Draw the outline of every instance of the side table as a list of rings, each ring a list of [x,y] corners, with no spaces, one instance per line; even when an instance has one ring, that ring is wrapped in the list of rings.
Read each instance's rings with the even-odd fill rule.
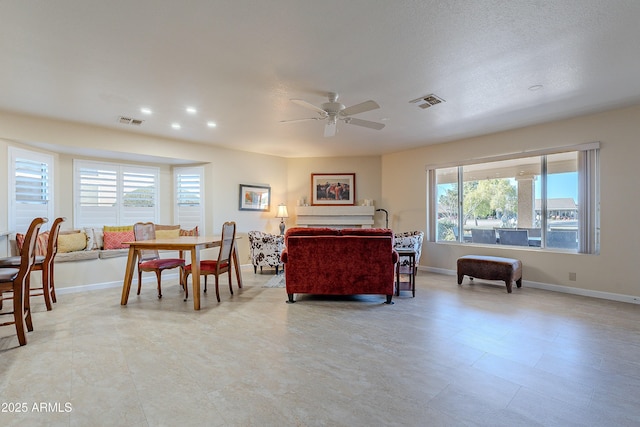
[[[408,290],[412,291],[412,296],[415,297],[415,275],[416,267],[415,263],[416,251],[412,249],[396,249],[399,256],[398,262],[396,265],[396,296],[399,296],[401,290]],[[401,266],[401,260],[406,257],[409,261],[409,265]],[[406,275],[410,279],[407,281],[401,281],[401,275]]]

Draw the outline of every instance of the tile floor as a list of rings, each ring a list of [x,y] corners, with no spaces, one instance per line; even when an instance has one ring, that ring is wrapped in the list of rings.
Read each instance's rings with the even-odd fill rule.
[[[61,295],[52,312],[46,312],[43,303],[34,301],[34,331],[29,334],[27,347],[18,347],[13,327],[0,327],[0,426],[387,426],[640,426],[640,306],[524,288],[507,295],[505,287],[495,282],[457,285],[455,277],[419,272],[416,299],[405,291],[391,306],[382,304],[383,297],[328,298],[301,296],[296,304],[286,304],[285,289],[261,287],[272,275],[254,275],[251,268],[243,268],[245,287],[230,297],[226,280],[221,281],[221,303],[216,303],[214,291],[203,297],[201,312],[193,312],[192,300],[183,303],[177,283],[165,283],[162,301],[156,298],[153,284],[144,285],[142,296],[131,295],[128,306],[120,307],[120,288]]]

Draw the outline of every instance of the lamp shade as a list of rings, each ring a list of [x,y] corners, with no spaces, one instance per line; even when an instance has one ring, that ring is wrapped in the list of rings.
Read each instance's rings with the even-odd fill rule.
[[[286,205],[282,204],[281,204],[277,206],[279,207],[278,208],[276,216],[278,218],[288,218],[288,213]]]

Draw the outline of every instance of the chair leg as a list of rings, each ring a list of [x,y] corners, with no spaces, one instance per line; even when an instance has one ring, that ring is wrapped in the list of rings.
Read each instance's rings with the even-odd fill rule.
[[[29,332],[33,331],[33,327],[31,314],[30,307],[30,297],[29,299],[30,291],[30,274],[26,276],[25,287],[23,294],[24,302],[24,310],[23,314],[24,314],[25,323]]]
[[[156,270],[157,282],[158,299],[162,298],[161,287],[161,272],[160,270]]]
[[[49,267],[45,264],[42,268],[42,285],[44,298],[47,311],[52,311],[52,304],[50,290],[50,274]]]
[[[208,292],[207,291],[207,275],[204,275],[204,293]]]
[[[233,295],[232,280],[232,275],[231,273],[232,269],[230,268],[227,270],[228,274],[229,287],[231,295]]]
[[[51,300],[53,303],[57,303],[56,292],[55,294],[54,267],[54,262],[52,261],[50,266],[49,267],[49,276],[50,296]]]
[[[185,270],[184,277],[184,286],[185,296],[184,301],[186,302],[188,298],[188,280],[189,272],[188,274]]]
[[[137,295],[140,295],[141,291],[141,280],[142,273],[138,267],[138,284]]]
[[[215,276],[215,286],[217,301],[220,302],[219,289],[219,276],[217,273]]]
[[[14,321],[17,335],[20,346],[23,346],[27,344],[26,332],[25,315],[25,305],[24,287],[20,285],[17,289],[14,285],[13,305],[13,309]]]
[[[254,274],[257,274],[257,265],[254,265]]]

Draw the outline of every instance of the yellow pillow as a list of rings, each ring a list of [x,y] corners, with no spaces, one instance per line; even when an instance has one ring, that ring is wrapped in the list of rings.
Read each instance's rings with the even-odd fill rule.
[[[171,230],[160,230],[156,229],[155,234],[157,239],[174,238],[178,238],[180,235],[180,231],[179,229]]]
[[[106,224],[103,228],[103,231],[113,232],[126,231],[132,231],[133,229],[133,225],[123,226],[106,226]]]
[[[69,234],[59,234],[58,239],[58,252],[63,253],[81,251],[85,249],[87,244],[87,236],[85,232],[81,232]]]

